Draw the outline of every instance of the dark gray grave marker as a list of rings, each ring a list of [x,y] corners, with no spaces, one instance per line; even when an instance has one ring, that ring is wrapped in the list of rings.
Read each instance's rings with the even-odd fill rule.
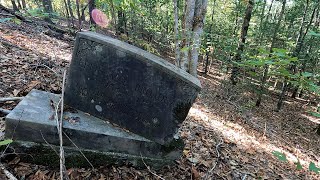
[[[92,115],[112,122],[135,133],[162,144],[168,143],[172,140],[180,125],[185,119],[201,88],[199,80],[187,73],[162,59],[143,50],[118,40],[91,32],[82,32],[78,33],[69,72],[65,93],[65,103],[79,110],[90,113]]]

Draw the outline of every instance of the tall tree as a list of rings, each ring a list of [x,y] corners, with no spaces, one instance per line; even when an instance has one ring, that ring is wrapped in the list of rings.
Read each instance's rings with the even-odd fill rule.
[[[52,20],[51,19],[52,9],[53,11],[52,7],[52,3],[51,0],[42,0],[43,7],[44,9],[44,13],[45,11],[48,15],[44,17],[45,21],[46,21],[52,24],[53,24]]]
[[[173,0],[174,2],[174,26],[175,42],[175,62],[176,66],[180,66],[180,48],[179,31],[179,20],[178,7],[177,0]]]
[[[178,64],[180,68],[188,72],[193,76],[197,76],[197,66],[198,62],[199,50],[201,42],[201,37],[203,30],[204,23],[207,7],[208,0],[187,0],[185,3],[185,9],[183,23],[183,41],[181,47],[182,47],[180,60]]]
[[[239,62],[241,61],[241,57],[243,53],[246,40],[248,31],[249,25],[251,18],[254,5],[254,0],[249,0],[247,6],[243,22],[242,27],[240,38],[240,42],[239,40],[237,51],[235,56],[234,59],[235,62]],[[232,69],[231,80],[232,84],[234,84],[234,86],[237,82],[237,77],[239,73],[239,66],[236,64],[234,64]]]
[[[15,2],[15,0],[11,0],[12,6],[14,11],[19,11],[19,10]]]
[[[319,6],[320,0],[317,1],[313,9],[312,14],[310,18],[310,20],[306,27],[305,28],[304,25],[305,20],[309,6],[309,0],[307,0],[303,14],[303,18],[302,18],[299,30],[298,36],[296,40],[296,45],[294,50],[293,51],[292,56],[298,58],[302,48],[305,38],[306,35],[312,23],[316,11]],[[287,77],[284,81],[282,89],[277,105],[277,112],[278,110],[279,112],[282,107],[288,87],[289,85]],[[297,64],[295,63],[290,66],[290,70],[294,73],[296,73],[296,70]]]
[[[269,51],[269,58],[271,58],[271,57],[276,40],[279,28],[280,28],[281,22],[283,18],[285,10],[286,2],[286,0],[282,0],[282,5],[278,21],[273,32],[272,40]],[[269,67],[266,63],[264,66],[264,71],[262,76],[261,81],[259,88],[260,93],[259,91],[257,102],[256,100],[256,106],[260,106],[263,94],[267,91],[265,87],[265,85],[268,75],[268,71]]]
[[[90,19],[90,23],[94,28],[96,24],[94,20],[93,19],[92,14],[92,10],[96,8],[95,0],[89,0],[88,3],[89,11]]]

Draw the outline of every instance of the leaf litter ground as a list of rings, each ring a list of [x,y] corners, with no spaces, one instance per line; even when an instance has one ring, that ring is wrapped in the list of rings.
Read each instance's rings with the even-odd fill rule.
[[[282,111],[278,113],[274,111],[275,103],[277,97],[272,95],[264,98],[264,102],[260,108],[254,108],[255,96],[246,81],[234,87],[228,83],[226,74],[219,72],[219,63],[212,65],[209,75],[199,77],[203,87],[202,91],[181,128],[180,133],[186,144],[182,157],[172,165],[156,171],[145,169],[136,169],[130,166],[113,166],[95,167],[95,169],[73,168],[67,169],[70,179],[157,179],[161,177],[165,179],[320,179],[319,175],[308,171],[308,164],[313,161],[316,166],[320,164],[319,151],[320,153],[319,137],[313,129],[318,125],[305,112],[308,108],[306,101],[288,98]],[[46,28],[30,23],[23,23],[19,25],[9,22],[0,24],[0,97],[17,96],[24,96],[33,88],[61,94],[62,71],[70,62],[73,43],[69,41],[70,37],[60,40],[45,34]],[[9,171],[19,178],[32,179],[58,179],[60,170],[20,161],[19,155],[15,155],[9,162],[4,158],[2,162]],[[271,153],[275,151],[286,154],[288,162],[281,162]],[[16,104],[15,102],[0,103],[0,108],[13,109]],[[0,114],[2,137],[4,133],[4,115]],[[297,170],[294,163],[299,159],[303,170]],[[1,170],[0,179],[7,178]]]

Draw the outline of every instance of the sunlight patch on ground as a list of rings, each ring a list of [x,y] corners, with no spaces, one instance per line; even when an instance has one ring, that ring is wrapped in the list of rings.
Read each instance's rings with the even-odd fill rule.
[[[191,108],[189,112],[189,116],[193,117],[196,121],[205,127],[209,129],[215,130],[219,134],[226,140],[230,141],[233,143],[237,144],[237,147],[244,150],[250,154],[263,153],[261,154],[267,153],[272,156],[272,151],[277,151],[281,152],[285,154],[288,160],[292,165],[299,160],[302,165],[307,170],[309,163],[313,161],[310,157],[306,155],[301,153],[301,152],[298,148],[294,148],[294,152],[290,152],[287,150],[277,146],[271,142],[267,139],[263,138],[258,138],[251,133],[247,132],[245,128],[240,125],[236,123],[228,122],[224,121],[221,117],[211,114],[210,111],[203,107],[201,109],[195,108]],[[319,160],[319,157],[315,157],[315,158]]]
[[[22,34],[18,31],[8,31],[9,35],[2,32],[0,32],[0,37],[13,44],[15,44],[23,48],[25,48],[32,51],[46,55],[55,60],[60,59],[70,61],[71,57],[71,49],[70,49],[68,44],[64,42],[58,40],[45,35],[39,35],[38,38],[30,37],[26,35]]]
[[[315,123],[320,124],[320,118],[317,118],[313,116],[309,116],[305,114],[301,114],[301,116],[306,118],[311,121]]]

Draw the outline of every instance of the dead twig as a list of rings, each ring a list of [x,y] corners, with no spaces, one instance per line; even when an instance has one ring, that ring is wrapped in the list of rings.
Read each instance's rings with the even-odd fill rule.
[[[16,101],[21,100],[25,97],[0,97],[0,102],[12,101]]]
[[[13,174],[8,171],[2,163],[0,163],[0,167],[1,169],[7,177],[9,180],[17,180],[17,179]]]
[[[68,176],[66,174],[65,160],[63,144],[63,137],[62,133],[63,133],[62,129],[63,125],[63,113],[64,97],[65,83],[66,75],[66,71],[65,69],[63,76],[62,91],[60,103],[61,103],[60,112],[59,130],[58,132],[59,132],[60,150],[60,178],[61,180],[66,179],[68,179]],[[58,117],[57,118],[58,120]]]
[[[92,168],[93,169],[95,169],[91,162],[89,160],[84,154],[81,150],[71,139],[65,132],[63,132],[64,134],[74,146],[78,149],[81,154],[86,160],[90,165]]]
[[[50,147],[59,157],[59,154],[50,143],[48,143],[46,139],[45,139],[41,130],[40,129],[40,133],[43,139],[48,146],[50,146]]]
[[[140,155],[140,156],[142,160],[143,163],[150,173],[156,177],[162,180],[166,180],[164,178],[151,171],[150,167],[148,166],[147,165],[144,160],[141,154]]]

